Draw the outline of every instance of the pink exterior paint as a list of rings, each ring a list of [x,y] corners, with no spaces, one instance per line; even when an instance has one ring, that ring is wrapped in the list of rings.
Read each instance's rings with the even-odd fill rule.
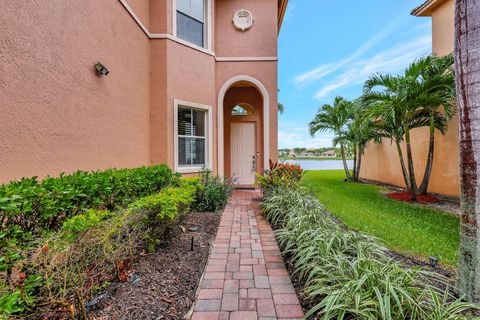
[[[46,1],[15,1],[1,0],[0,19],[0,111],[2,115],[0,130],[0,183],[26,176],[57,175],[61,172],[102,169],[109,167],[130,167],[159,163],[174,165],[174,127],[173,100],[178,99],[212,106],[214,155],[212,164],[215,171],[218,167],[217,103],[219,92],[224,83],[235,76],[244,75],[255,78],[266,87],[269,97],[270,158],[277,159],[277,13],[279,0],[212,0],[211,13],[211,46],[210,54],[180,43],[175,38],[173,0],[124,0],[139,21],[135,21],[120,0]],[[245,32],[237,31],[232,24],[233,12],[243,8],[250,10],[256,18],[253,27]],[[107,77],[98,77],[93,66],[98,61],[104,63],[111,72]],[[215,57],[235,59],[241,57],[257,58],[270,61],[217,61]],[[245,100],[263,98],[255,88],[244,91]],[[149,38],[138,23],[142,25],[157,38]],[[263,155],[263,143],[258,150]]]
[[[61,171],[70,172],[80,169],[90,170],[111,167],[133,167],[148,164],[150,160],[149,108],[150,94],[150,42],[117,0],[47,1],[16,1],[2,0],[0,6],[0,112],[1,116],[0,135],[0,181],[5,182],[12,179],[28,176],[58,175]],[[106,77],[100,77],[95,73],[94,64],[99,60],[112,72]]]

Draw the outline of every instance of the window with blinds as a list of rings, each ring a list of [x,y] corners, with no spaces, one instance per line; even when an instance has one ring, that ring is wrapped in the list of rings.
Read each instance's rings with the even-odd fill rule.
[[[204,47],[205,41],[205,0],[176,0],[177,10],[176,14],[177,26],[177,37],[187,41],[198,46]]]
[[[179,166],[206,166],[206,111],[182,107],[178,107],[178,162]]]

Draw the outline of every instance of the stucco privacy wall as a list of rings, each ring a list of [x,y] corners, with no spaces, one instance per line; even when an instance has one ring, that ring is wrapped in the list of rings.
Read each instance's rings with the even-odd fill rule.
[[[98,169],[110,167],[133,167],[150,163],[150,42],[117,0],[47,1],[36,0],[26,1],[0,0],[0,112],[1,116],[0,145],[0,182],[27,176],[56,175],[63,171],[70,172],[80,169]],[[111,71],[107,77],[99,77],[94,70],[94,64],[99,60]],[[143,8],[147,2],[137,2]]]
[[[458,196],[460,192],[459,181],[459,154],[458,131],[458,118],[456,115],[449,123],[448,132],[444,135],[436,131],[435,140],[435,146],[434,163],[429,188],[430,192],[454,196]],[[395,144],[391,144],[389,140],[385,139],[380,146],[372,143],[367,147],[360,175],[364,179],[379,181],[400,186],[404,186],[403,178]],[[453,51],[454,43],[454,0],[442,1],[432,10],[432,34],[433,54],[444,55]],[[412,147],[417,181],[420,183],[423,176],[428,153],[428,145],[429,137],[428,128],[419,128],[412,131]],[[407,153],[403,144],[404,155]]]

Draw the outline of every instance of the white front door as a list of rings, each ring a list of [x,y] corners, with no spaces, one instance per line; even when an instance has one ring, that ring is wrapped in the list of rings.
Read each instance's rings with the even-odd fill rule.
[[[253,185],[255,181],[256,159],[255,123],[243,122],[233,122],[231,125],[231,160],[232,174],[237,180],[237,184],[242,185]]]

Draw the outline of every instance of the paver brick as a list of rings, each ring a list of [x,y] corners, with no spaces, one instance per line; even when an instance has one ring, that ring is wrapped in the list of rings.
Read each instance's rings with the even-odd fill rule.
[[[220,299],[222,298],[223,290],[221,289],[201,289],[198,296],[198,299]]]
[[[252,299],[240,299],[239,302],[239,310],[242,311],[256,311],[256,300]]]
[[[191,320],[248,320],[299,319],[303,318],[303,312],[285,266],[271,227],[261,212],[258,202],[260,195],[257,191],[236,191],[222,214],[220,225],[202,281]]]
[[[230,320],[257,320],[257,312],[253,311],[235,311],[237,312],[232,312],[230,315]]]
[[[296,304],[292,305],[276,305],[276,309],[277,315],[280,318],[300,318],[304,316],[303,310],[300,305]]]
[[[298,298],[296,294],[290,294],[292,293],[288,294],[273,294],[273,299],[275,304],[278,305],[288,305],[299,304],[299,302]]]
[[[239,287],[239,281],[237,280],[225,280],[223,291],[225,293],[238,293]]]
[[[238,293],[224,293],[222,301],[221,310],[228,311],[237,311],[239,306],[239,297]]]
[[[192,315],[192,316],[191,320],[219,320],[219,313],[218,311],[216,312],[194,312]]]
[[[254,280],[256,289],[257,288],[270,288],[269,276],[255,276]]]
[[[257,302],[257,312],[259,317],[275,317],[276,315],[273,299],[258,299]]]
[[[220,310],[220,306],[221,300],[197,300],[194,310],[197,311],[218,311]]]

